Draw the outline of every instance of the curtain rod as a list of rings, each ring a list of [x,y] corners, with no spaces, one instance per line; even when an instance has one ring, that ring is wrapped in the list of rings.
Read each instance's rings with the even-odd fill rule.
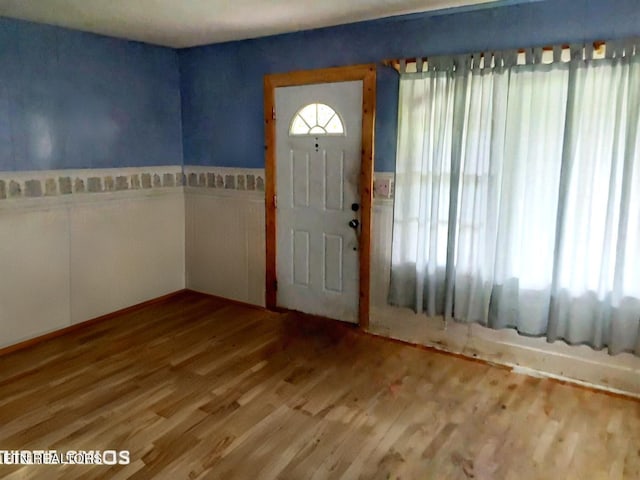
[[[384,59],[381,63],[385,66],[390,67],[399,72],[401,71],[401,65],[403,61],[406,64],[419,63],[417,62],[427,63],[429,57],[425,56],[426,57],[414,57],[395,59]],[[546,46],[542,47],[521,48],[516,50],[518,54],[523,54],[535,48],[540,48],[544,51],[554,51],[554,46]],[[594,41],[592,44],[595,51],[599,51],[601,48],[606,46],[606,41]],[[564,50],[571,48],[571,44],[563,44],[559,47]],[[484,58],[484,53],[480,53],[480,57]]]

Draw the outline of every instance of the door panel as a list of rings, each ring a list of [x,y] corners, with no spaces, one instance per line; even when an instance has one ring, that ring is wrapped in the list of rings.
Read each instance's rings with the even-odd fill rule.
[[[342,211],[344,206],[344,152],[340,151],[330,151],[325,153],[325,174],[324,191],[325,209],[332,210]]]
[[[310,258],[309,251],[310,247],[309,242],[310,235],[308,231],[303,231],[297,230],[292,232],[293,234],[293,242],[292,240],[293,250],[292,254],[293,260],[293,284],[308,287],[310,280]]]
[[[292,207],[309,207],[309,192],[310,188],[309,167],[309,153],[302,151],[291,151],[291,165],[290,169],[291,173],[291,179],[293,186],[293,198]]]
[[[277,306],[345,321],[357,323],[358,313],[359,271],[358,232],[348,224],[359,215],[351,210],[352,204],[359,203],[359,187],[361,152],[362,104],[362,81],[276,88],[276,133],[277,243],[276,273],[278,281]],[[306,106],[315,103],[327,105],[338,113],[335,117],[327,107],[317,107],[317,117],[296,118],[296,113]],[[308,135],[289,135],[292,123],[296,132],[304,131],[306,125],[312,133]],[[322,135],[323,128],[311,125],[315,119],[330,131],[343,133]]]
[[[324,279],[324,287],[326,290],[338,293],[342,293],[343,289],[342,285],[343,275],[342,267],[343,265],[343,237],[338,235],[324,234],[324,266],[325,270]]]

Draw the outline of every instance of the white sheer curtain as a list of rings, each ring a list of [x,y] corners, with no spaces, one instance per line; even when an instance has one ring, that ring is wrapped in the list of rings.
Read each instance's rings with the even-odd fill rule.
[[[571,104],[565,141],[564,162],[565,172],[559,214],[558,252],[555,261],[554,293],[549,334],[551,339],[562,338],[574,343],[588,343],[597,348],[608,346],[612,352],[628,350],[640,353],[638,330],[640,316],[640,56],[629,56],[602,60],[572,62]],[[611,48],[620,56],[626,45]]]
[[[638,332],[640,320],[640,93],[640,65],[633,46],[608,48],[606,60],[583,60],[584,49],[574,47],[571,62],[562,62],[557,48],[552,63],[542,63],[542,50],[530,51],[522,63],[515,53],[430,59],[427,72],[403,75],[401,80],[390,303],[428,313],[499,328],[513,327],[522,333],[609,348],[611,352],[639,351]]]

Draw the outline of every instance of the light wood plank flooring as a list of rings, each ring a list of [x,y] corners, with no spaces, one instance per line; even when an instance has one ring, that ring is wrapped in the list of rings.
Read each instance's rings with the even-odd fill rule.
[[[297,315],[271,313],[188,292],[167,301],[126,314],[0,358],[0,450],[17,449],[94,450],[130,450],[131,464],[124,466],[0,466],[0,477],[46,479],[361,479],[640,479],[640,403],[550,381],[521,376],[499,368],[370,336],[348,327]]]

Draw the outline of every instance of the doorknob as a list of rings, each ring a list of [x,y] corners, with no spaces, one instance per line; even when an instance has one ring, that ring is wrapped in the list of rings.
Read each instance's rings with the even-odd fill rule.
[[[350,228],[357,229],[359,225],[359,220],[355,219],[351,219],[348,224]]]

